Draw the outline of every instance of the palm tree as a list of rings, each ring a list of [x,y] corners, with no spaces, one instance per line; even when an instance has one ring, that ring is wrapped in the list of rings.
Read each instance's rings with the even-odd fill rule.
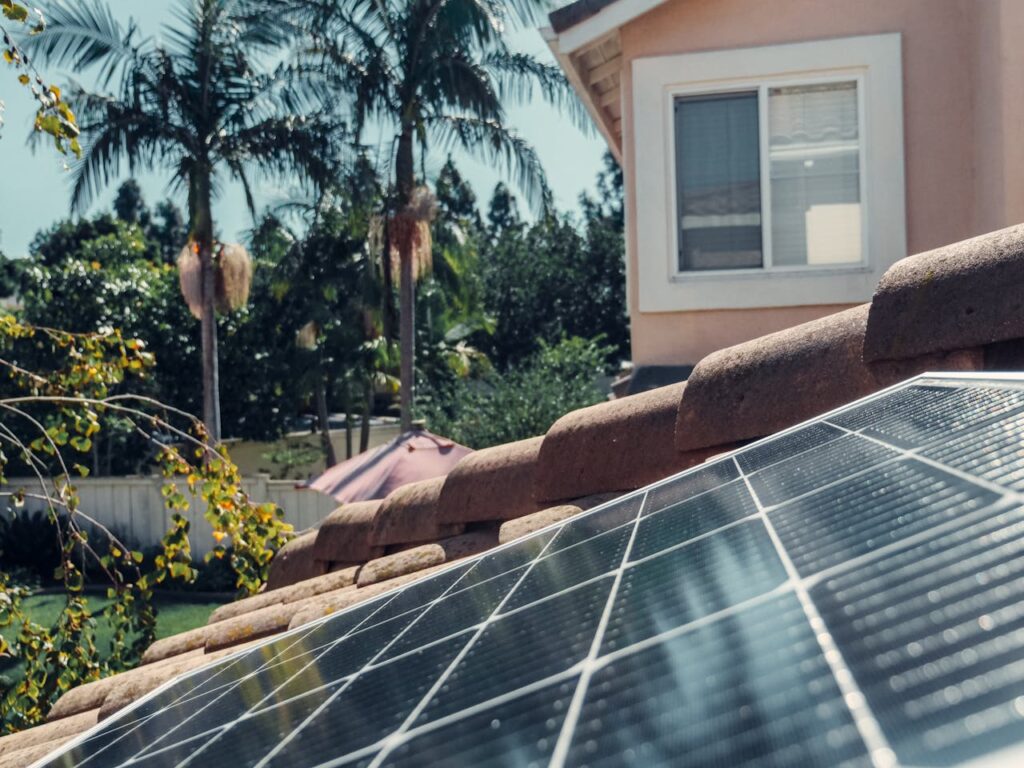
[[[548,100],[568,108],[580,124],[582,112],[559,68],[510,49],[503,33],[508,27],[532,24],[544,0],[304,0],[300,5],[305,27],[314,31],[306,50],[311,65],[332,73],[352,99],[352,126],[360,134],[369,121],[393,130],[392,154],[394,191],[392,238],[397,241],[400,271],[401,427],[410,428],[414,373],[414,232],[408,219],[415,218],[416,149],[422,159],[431,147],[448,149],[455,145],[506,167],[533,204],[543,206],[549,200],[542,167],[532,147],[507,126],[506,103],[527,101],[537,86]]]
[[[334,153],[331,146],[343,132],[293,69],[282,63],[264,67],[263,62],[280,62],[291,33],[279,15],[281,0],[179,0],[173,24],[165,28],[162,39],[142,38],[132,20],[125,29],[101,0],[58,5],[50,10],[50,22],[45,31],[31,39],[30,48],[56,65],[68,65],[76,71],[96,68],[99,93],[75,85],[71,91],[83,134],[84,158],[73,170],[72,207],[82,210],[100,189],[119,176],[122,160],[130,170],[158,169],[171,172],[173,186],[187,193],[190,236],[199,254],[202,357],[203,419],[213,440],[220,437],[216,317],[217,262],[212,202],[225,179],[241,182],[250,210],[254,210],[251,173],[281,175],[297,173],[302,180],[316,183],[331,176]]]

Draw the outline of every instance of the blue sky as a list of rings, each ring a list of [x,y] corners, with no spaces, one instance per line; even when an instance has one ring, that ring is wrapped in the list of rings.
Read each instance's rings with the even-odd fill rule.
[[[69,180],[61,159],[43,144],[33,152],[25,143],[33,113],[32,100],[17,84],[12,70],[0,69],[0,98],[6,102],[5,123],[0,139],[0,250],[9,256],[23,256],[34,233],[69,214]],[[534,145],[541,158],[559,209],[576,211],[579,192],[591,188],[600,166],[605,144],[595,131],[585,135],[568,118],[539,99],[527,105],[509,109],[509,123]],[[119,18],[134,17],[145,33],[158,33],[162,24],[172,19],[170,11],[176,0],[107,0]],[[215,214],[220,232],[229,239],[236,239],[252,224],[240,190],[229,187],[215,205]],[[504,178],[499,170],[460,154],[455,155],[456,163],[485,202],[496,183]],[[550,53],[536,30],[513,32],[513,46],[551,61]],[[149,204],[168,196],[166,179],[148,174],[139,179]],[[281,198],[282,191],[266,186],[256,195],[263,206]],[[116,183],[93,205],[93,210],[108,209]],[[440,167],[446,158],[438,156],[427,159],[428,174]],[[68,73],[53,71],[46,73],[53,82],[64,82]],[[175,200],[183,207],[184,199]]]

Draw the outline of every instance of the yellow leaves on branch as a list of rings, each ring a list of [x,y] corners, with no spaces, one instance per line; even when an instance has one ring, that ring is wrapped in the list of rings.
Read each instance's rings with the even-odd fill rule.
[[[82,157],[82,148],[79,139],[80,131],[73,111],[63,99],[59,86],[45,84],[42,78],[32,66],[27,55],[18,47],[4,29],[3,34],[2,58],[7,64],[23,70],[17,77],[19,83],[30,90],[38,105],[33,129],[51,136],[58,151],[62,154],[73,153],[77,159]],[[31,13],[27,6],[13,0],[0,0],[0,11],[4,19],[20,24],[28,25],[30,34],[38,34],[45,29],[45,21],[40,10],[34,9]]]

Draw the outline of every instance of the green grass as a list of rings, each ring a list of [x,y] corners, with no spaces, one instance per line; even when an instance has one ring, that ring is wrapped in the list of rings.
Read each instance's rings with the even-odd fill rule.
[[[205,624],[211,612],[222,603],[207,599],[191,599],[186,595],[157,595],[154,600],[157,611],[157,621],[156,634],[158,639],[186,631]],[[63,594],[40,594],[29,598],[23,603],[23,608],[32,621],[47,627],[53,626],[66,602]],[[101,611],[110,602],[102,595],[88,595],[88,605],[96,621],[96,645],[102,655],[109,653],[112,632]],[[0,660],[0,690],[21,677],[22,663]],[[5,628],[2,633],[10,643],[15,640],[19,626]]]

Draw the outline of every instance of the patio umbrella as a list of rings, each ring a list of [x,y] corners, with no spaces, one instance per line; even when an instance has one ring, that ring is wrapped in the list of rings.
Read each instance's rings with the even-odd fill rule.
[[[384,498],[393,490],[405,484],[437,477],[448,473],[460,459],[473,450],[445,438],[437,436],[424,429],[414,429],[400,435],[382,446],[335,465],[309,483],[308,487],[330,496],[343,503]]]

